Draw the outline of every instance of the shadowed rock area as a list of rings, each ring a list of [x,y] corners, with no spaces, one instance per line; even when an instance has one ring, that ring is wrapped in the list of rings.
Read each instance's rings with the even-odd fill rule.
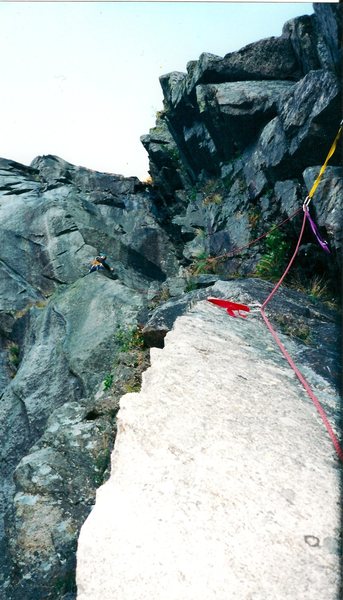
[[[51,155],[37,157],[29,167],[1,157],[0,163],[0,600],[76,600],[76,550],[79,531],[93,507],[97,490],[109,476],[110,456],[116,438],[119,401],[123,395],[139,391],[141,375],[149,366],[149,348],[162,348],[178,316],[181,323],[204,325],[204,333],[215,355],[219,335],[226,348],[226,357],[236,356],[236,342],[250,354],[245,375],[230,362],[217,387],[213,378],[215,370],[194,347],[196,376],[212,382],[213,395],[217,397],[222,388],[233,394],[235,407],[242,396],[242,413],[248,417],[254,401],[253,380],[270,409],[275,389],[288,384],[294,418],[284,423],[292,443],[297,444],[299,422],[317,440],[313,427],[318,425],[323,446],[317,456],[289,459],[290,478],[310,480],[310,467],[323,478],[326,447],[329,473],[326,490],[332,518],[326,532],[304,531],[304,535],[320,539],[319,550],[305,541],[306,557],[302,563],[307,574],[313,565],[314,590],[321,596],[322,575],[330,567],[330,595],[336,588],[336,558],[328,558],[325,548],[335,548],[336,465],[315,414],[285,365],[281,366],[254,313],[247,323],[221,316],[201,303],[208,295],[229,296],[255,308],[262,303],[283,271],[295,247],[301,224],[301,207],[336,135],[341,117],[341,45],[342,7],[337,4],[314,4],[314,14],[288,21],[279,37],[260,40],[224,57],[204,54],[187,65],[187,73],[173,72],[160,77],[165,102],[150,133],[141,139],[149,155],[151,182],[85,169]],[[268,309],[272,322],[315,389],[336,429],[340,418],[336,397],[341,378],[338,300],[341,292],[342,228],[340,201],[343,186],[340,141],[309,208],[323,238],[328,241],[331,253],[325,255],[307,224],[294,267]],[[275,421],[267,421],[265,430],[251,416],[250,429],[241,432],[246,452],[243,473],[251,460],[265,482],[268,453],[259,453],[251,459],[247,448],[275,430]],[[183,427],[183,410],[187,410],[187,374],[170,364],[182,404],[172,417]],[[92,259],[104,251],[115,274],[87,273]],[[167,372],[162,374],[155,415],[160,415],[159,402],[175,402]],[[235,419],[224,430],[225,459],[218,469],[226,468],[231,436],[238,442]],[[206,416],[213,410],[209,404],[196,415],[193,436],[202,438]],[[264,395],[255,370],[258,352],[264,369],[276,379],[267,381]],[[143,410],[137,432],[149,438],[153,399],[146,415]],[[279,494],[267,515],[262,509],[261,519],[273,523],[281,500]],[[272,463],[274,471],[287,460],[287,444]],[[182,596],[191,597],[188,586],[193,576],[189,571]],[[272,236],[260,238],[283,220],[288,219]],[[123,406],[135,406],[136,395],[128,395]],[[238,375],[249,377],[250,392],[237,384],[245,385]],[[239,579],[237,594],[250,594]],[[304,549],[297,537],[295,555]],[[247,479],[240,478],[243,498]],[[290,544],[284,556],[291,562]],[[142,589],[131,593],[143,599]]]

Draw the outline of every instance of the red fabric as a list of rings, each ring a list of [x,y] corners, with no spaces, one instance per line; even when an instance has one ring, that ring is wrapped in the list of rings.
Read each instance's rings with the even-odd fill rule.
[[[232,302],[228,300],[221,299],[210,297],[206,299],[212,303],[226,309],[226,312],[232,317],[237,317],[237,313],[236,315],[233,311],[237,311],[239,316],[246,319],[247,315],[242,315],[240,311],[250,312],[250,308],[248,306],[241,304]]]

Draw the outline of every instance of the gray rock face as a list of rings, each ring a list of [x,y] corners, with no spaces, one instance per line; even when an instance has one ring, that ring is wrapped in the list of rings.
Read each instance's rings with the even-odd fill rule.
[[[15,588],[11,597],[20,599],[53,598],[60,597],[64,590],[73,588],[72,584],[78,531],[91,508],[96,488],[103,481],[104,471],[108,463],[109,449],[113,443],[115,430],[109,409],[106,413],[82,401],[65,403],[62,408],[55,410],[47,421],[44,434],[19,463],[14,474],[16,489],[8,531],[11,553],[15,556],[17,573],[22,575],[14,578]]]
[[[301,67],[302,74],[304,75],[312,70],[320,69],[323,65],[322,65],[318,56],[317,45],[316,24],[314,16],[305,15],[305,16],[288,21],[283,28],[283,36],[289,38],[298,62]]]
[[[202,53],[197,61],[192,61],[187,64],[187,73],[174,72],[161,76],[160,81],[164,95],[166,108],[170,110],[181,105],[185,108],[192,106],[192,95],[197,85],[204,83],[219,83],[233,81],[256,80],[285,80],[296,81],[311,71],[323,68],[339,74],[341,65],[341,46],[342,14],[340,5],[328,5],[317,3],[314,7],[315,15],[298,17],[287,22],[283,29],[282,36],[278,38],[272,37],[248,45],[236,52],[230,53],[222,57],[208,53]]]
[[[263,82],[249,81],[241,81],[218,84],[197,85],[196,94],[198,106],[221,160],[229,160],[234,155],[240,153],[253,142],[257,134],[266,123],[277,114],[277,106],[283,103],[283,99],[292,88],[292,84],[284,81]]]
[[[331,4],[327,7],[320,3],[314,3],[314,9],[317,22],[317,26],[320,36],[318,42],[318,53],[323,67],[334,70],[339,74],[342,68],[342,7],[338,4]]]
[[[300,75],[299,68],[292,46],[289,40],[283,37],[278,38],[272,37],[248,45],[237,52],[227,54],[224,58],[219,68],[217,67],[216,72],[222,81],[243,81],[248,79],[257,80],[276,80],[280,79],[289,80],[293,80],[298,79]]]
[[[113,418],[108,422],[99,413],[89,419],[96,391],[112,370],[115,357],[122,350],[116,334],[136,326],[143,308],[149,302],[149,287],[157,288],[167,277],[177,275],[178,265],[173,244],[154,216],[155,211],[148,192],[138,179],[99,173],[74,166],[55,156],[36,158],[29,168],[3,158],[0,163],[0,225],[2,240],[0,267],[0,327],[1,331],[0,362],[1,399],[0,408],[1,471],[0,522],[1,568],[0,589],[6,598],[56,598],[55,588],[67,589],[73,580],[73,556],[78,529],[86,515],[96,487],[96,454],[100,451],[108,455],[116,433]],[[49,418],[60,419],[69,405],[76,411],[75,423],[86,422],[80,428],[80,439],[74,429],[70,434],[70,445],[76,456],[61,454],[46,436]],[[118,280],[113,280],[100,273],[87,274],[91,259],[105,249]],[[73,479],[74,495],[66,493],[66,476],[75,467],[80,476]],[[67,523],[64,550],[59,547],[63,544],[63,523]],[[70,424],[67,418],[61,430],[65,436]],[[77,502],[77,497],[83,485],[85,497]],[[88,440],[92,433],[94,444]]]
[[[322,138],[321,143],[326,145],[325,152],[329,150],[337,129],[337,120],[331,126],[328,119],[338,112],[340,96],[340,85],[338,80],[332,73],[320,70],[307,74],[294,88],[294,92],[284,103],[280,111],[280,117],[289,145],[289,154],[308,162],[315,160],[315,150],[310,151],[310,146],[318,147],[318,136],[325,131],[324,144]],[[303,143],[306,137],[307,146]]]

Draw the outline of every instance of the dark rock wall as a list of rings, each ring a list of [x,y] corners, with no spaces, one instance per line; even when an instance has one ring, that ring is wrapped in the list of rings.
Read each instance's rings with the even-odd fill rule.
[[[341,4],[317,4],[313,15],[296,18],[286,23],[280,37],[261,40],[223,58],[206,53],[187,65],[187,73],[170,73],[160,78],[164,96],[164,109],[157,116],[156,127],[141,139],[149,154],[151,174],[161,201],[166,207],[166,223],[177,227],[184,246],[183,253],[186,263],[205,251],[212,256],[244,245],[301,206],[337,133],[341,117]],[[326,177],[326,184],[319,189],[312,204],[312,209],[325,237],[330,240],[333,255],[325,267],[335,280],[341,264],[340,214],[337,208],[334,218],[328,207],[337,201],[337,177],[341,180],[341,142],[331,161]],[[287,233],[291,240],[295,239],[300,224],[297,219]],[[233,267],[241,273],[246,273],[248,263],[241,261]],[[259,247],[255,246],[248,271],[259,258]],[[316,255],[315,242],[306,231],[307,241],[313,243],[313,261]],[[226,268],[233,271],[231,262]],[[256,214],[259,221],[256,228]]]

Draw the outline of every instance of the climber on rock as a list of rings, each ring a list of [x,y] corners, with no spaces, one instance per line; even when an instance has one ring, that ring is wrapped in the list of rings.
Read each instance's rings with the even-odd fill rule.
[[[93,259],[90,267],[88,273],[91,273],[95,271],[102,271],[107,275],[114,279],[118,278],[117,277],[114,273],[114,269],[106,262],[107,256],[103,253],[99,255],[94,259]]]

